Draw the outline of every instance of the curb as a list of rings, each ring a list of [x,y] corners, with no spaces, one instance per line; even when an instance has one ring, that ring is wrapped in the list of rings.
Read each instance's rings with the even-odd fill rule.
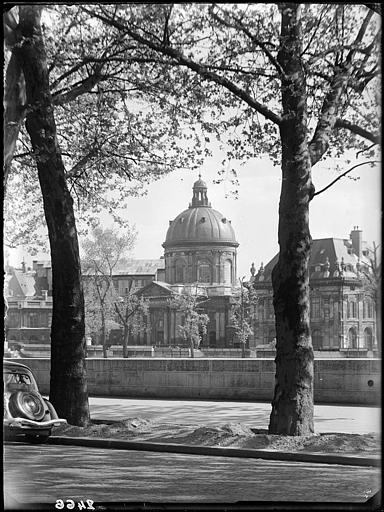
[[[140,442],[109,439],[52,436],[48,439],[47,444],[58,445],[68,445],[109,449],[147,451],[177,453],[210,456],[235,457],[242,458],[256,458],[270,460],[300,462],[343,465],[354,466],[368,466],[381,467],[381,462],[380,458],[315,454],[309,453],[280,452],[263,450],[203,446],[193,446],[168,443],[162,443]]]

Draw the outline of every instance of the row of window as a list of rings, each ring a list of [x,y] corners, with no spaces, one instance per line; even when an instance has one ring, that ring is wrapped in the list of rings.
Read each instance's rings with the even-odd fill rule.
[[[337,316],[339,306],[337,302],[332,305],[334,309],[332,312],[330,306],[322,303],[321,298],[313,298],[310,302],[310,316],[312,320],[325,318],[327,320],[331,316]],[[274,319],[274,313],[273,302],[271,298],[265,299],[260,301],[259,316],[259,320]],[[365,299],[363,302],[363,318],[374,318],[374,306],[373,301],[369,299]],[[349,301],[347,304],[347,318],[358,318],[358,308],[360,303],[356,301]]]
[[[364,329],[363,336],[358,340],[357,330],[355,327],[351,327],[348,331],[345,348],[357,349],[358,348],[364,348],[368,350],[372,350],[374,345],[374,339],[373,332],[371,327],[367,327]],[[336,338],[330,338],[326,336],[318,329],[314,329],[312,332],[312,341],[313,349],[316,350],[339,348],[339,340]],[[276,334],[274,329],[270,329],[268,337],[264,339],[265,343],[272,343],[275,339]]]
[[[213,282],[213,270],[211,264],[208,262],[199,262],[197,269],[197,281],[210,284]],[[187,281],[186,270],[186,265],[182,262],[177,261],[175,265],[175,283],[184,283]],[[224,274],[221,280],[224,284],[230,285],[232,282],[232,261],[227,259],[224,263]]]
[[[24,312],[14,311],[10,310],[12,311],[8,311],[6,324],[10,328],[28,327],[31,328],[46,327],[50,327],[52,318],[52,313],[47,311]]]
[[[351,349],[364,348],[369,350],[373,349],[374,342],[374,338],[372,328],[368,327],[364,328],[363,336],[358,340],[357,330],[355,327],[351,327],[348,331],[346,342],[347,346],[343,348],[353,348]],[[312,333],[312,342],[314,350],[318,350],[328,346],[332,348],[332,339],[331,343],[325,339],[320,330],[315,329]]]

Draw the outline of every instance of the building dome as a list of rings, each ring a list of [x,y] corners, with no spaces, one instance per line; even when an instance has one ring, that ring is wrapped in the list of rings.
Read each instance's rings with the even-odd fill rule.
[[[234,230],[229,220],[219,212],[209,207],[197,207],[187,209],[178,215],[171,223],[168,229],[164,246],[173,246],[190,242],[199,243],[209,243],[214,242],[233,245],[238,245],[236,241]]]
[[[188,209],[180,213],[174,220],[170,222],[165,241],[163,245],[164,248],[180,245],[187,245],[199,243],[205,244],[210,243],[223,245],[238,246],[233,228],[230,221],[222,214],[218,211],[212,208],[207,197],[207,185],[199,175],[199,180],[194,183],[193,190],[193,197]]]
[[[207,185],[199,175],[199,180],[194,183],[192,201],[187,209],[182,212],[170,223],[164,244],[165,274],[166,283],[177,284],[203,283],[208,286],[212,285],[230,288],[236,283],[236,254],[238,245],[231,221],[218,211],[212,208],[207,196]]]

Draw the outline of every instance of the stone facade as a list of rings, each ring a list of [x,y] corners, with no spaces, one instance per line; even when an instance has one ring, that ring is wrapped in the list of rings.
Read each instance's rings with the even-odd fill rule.
[[[50,262],[35,260],[32,268],[26,268],[24,261],[21,269],[12,269],[8,268],[5,277],[5,285],[7,304],[7,316],[5,320],[5,333],[8,344],[18,346],[26,343],[33,344],[50,344],[50,336],[52,312],[52,274]]]
[[[351,233],[349,239],[336,239],[332,238],[313,240],[311,256],[309,264],[310,286],[310,318],[313,347],[315,351],[340,352],[345,355],[375,356],[378,351],[376,310],[374,290],[365,276],[370,273],[371,259],[371,251],[362,240],[362,232],[356,228]],[[271,272],[277,260],[277,254],[265,267],[261,265],[259,272],[250,279],[257,293],[258,301],[254,311],[254,335],[251,340],[251,345],[260,351],[273,351],[275,332]]]

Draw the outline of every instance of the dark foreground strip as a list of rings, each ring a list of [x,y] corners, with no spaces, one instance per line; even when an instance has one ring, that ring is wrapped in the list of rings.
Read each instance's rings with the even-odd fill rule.
[[[290,452],[280,452],[249,449],[182,445],[167,443],[138,442],[109,439],[51,436],[46,443],[57,445],[70,445],[110,449],[130,450],[160,452],[178,453],[198,455],[249,458],[259,458],[269,460],[289,461],[298,462],[333,464],[355,466],[381,466],[379,458],[367,457],[361,457],[330,455]]]

